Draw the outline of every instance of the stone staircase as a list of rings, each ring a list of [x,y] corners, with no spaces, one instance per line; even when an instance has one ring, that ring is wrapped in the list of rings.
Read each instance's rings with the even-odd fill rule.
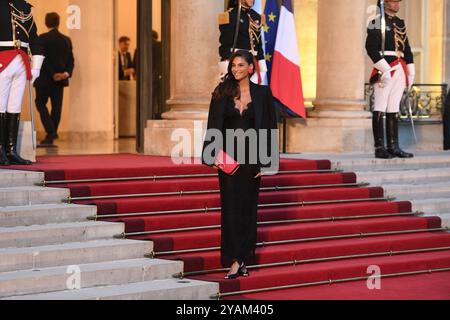
[[[183,262],[144,258],[145,255],[153,251],[153,242],[114,239],[114,235],[124,233],[124,224],[118,223],[88,221],[88,217],[96,214],[96,207],[67,204],[63,201],[70,195],[67,189],[47,188],[35,186],[43,181],[44,177],[42,173],[7,170],[0,170],[0,299],[25,300],[47,299],[66,300],[139,299],[208,299],[219,291],[218,284],[191,280],[181,281],[171,277],[183,270]]]
[[[427,215],[440,216],[444,227],[450,227],[450,152],[425,152],[416,152],[414,159],[393,159],[389,160],[375,159],[372,154],[354,154],[350,153],[344,154],[301,154],[295,155],[291,154],[282,156],[288,158],[317,159],[330,159],[333,164],[333,168],[357,173],[359,182],[368,182],[374,186],[382,186],[386,192],[386,196],[391,196],[397,198],[397,200],[407,200],[413,202],[413,210],[423,212]]]

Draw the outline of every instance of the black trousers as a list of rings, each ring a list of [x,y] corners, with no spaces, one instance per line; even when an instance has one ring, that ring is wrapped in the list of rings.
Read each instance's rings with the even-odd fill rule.
[[[47,135],[55,136],[57,133],[61,118],[63,98],[64,87],[59,85],[52,85],[54,86],[42,87],[36,87],[36,96],[35,103],[40,115],[41,120],[46,131]],[[51,114],[47,106],[47,105],[49,98],[51,102]]]

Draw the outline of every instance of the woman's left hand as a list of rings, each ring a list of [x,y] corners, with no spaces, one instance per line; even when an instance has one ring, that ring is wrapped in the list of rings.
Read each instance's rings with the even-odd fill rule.
[[[264,173],[260,172],[253,178],[257,179],[263,176],[263,174]]]

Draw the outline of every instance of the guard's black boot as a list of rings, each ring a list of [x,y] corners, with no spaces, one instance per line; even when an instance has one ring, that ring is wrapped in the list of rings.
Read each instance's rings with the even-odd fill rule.
[[[6,124],[6,113],[0,113],[0,166],[7,166],[11,165],[6,155],[5,144]]]
[[[376,158],[385,159],[391,159],[392,157],[390,153],[386,150],[384,143],[384,131],[383,120],[384,112],[374,111],[373,114],[372,122],[373,132],[375,143],[375,156]]]
[[[31,165],[32,163],[31,161],[23,159],[17,154],[17,150],[16,148],[17,144],[18,132],[19,126],[20,114],[6,113],[6,155],[10,163],[14,165]]]
[[[393,157],[404,158],[412,158],[415,156],[400,149],[399,145],[398,130],[398,113],[386,113],[387,135],[387,150]]]

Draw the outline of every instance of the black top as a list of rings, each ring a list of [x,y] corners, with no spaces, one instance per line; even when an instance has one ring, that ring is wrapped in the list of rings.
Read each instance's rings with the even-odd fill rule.
[[[250,89],[252,101],[250,108],[250,113],[246,114],[249,110],[243,112],[243,115],[250,118],[254,121],[254,129],[256,129],[258,134],[260,134],[260,129],[264,129],[268,130],[277,129],[277,123],[273,98],[270,88],[266,86],[261,86],[250,82]],[[234,110],[235,104],[232,98],[224,98],[219,100],[212,100],[210,105],[207,129],[215,129],[221,131],[225,141],[226,134],[225,119],[230,116],[230,109],[233,116],[239,116],[239,110]],[[211,135],[213,132],[207,131],[203,148],[203,152],[202,163],[212,167],[216,154],[207,155],[205,148],[215,141]],[[267,140],[267,150],[270,151],[271,149],[270,133]],[[269,164],[262,165],[258,158],[258,167],[268,167],[271,165]],[[225,150],[225,144],[221,147]],[[211,159],[207,159],[210,155]]]
[[[62,81],[56,82],[53,79],[54,74],[67,72],[71,77],[74,69],[74,59],[72,47],[72,43],[70,38],[60,33],[56,28],[39,36],[41,42],[44,54],[46,56],[41,71],[40,77],[36,80],[35,85],[37,87],[48,86],[54,84],[65,86],[69,86],[69,80],[67,79]]]
[[[37,33],[37,28],[33,18],[25,21],[25,20],[16,19],[12,17],[12,12],[19,16],[28,16],[31,12],[32,5],[23,0],[0,0],[0,41],[13,41],[13,28],[12,23],[14,23],[16,31],[16,35],[15,39],[24,42],[29,43],[31,52],[34,55],[43,55],[43,53]],[[14,49],[14,47],[0,47],[0,51],[4,51]],[[24,48],[25,51],[28,51]]]
[[[237,10],[233,8],[228,11],[229,17],[229,23],[220,25],[220,43],[219,52],[222,61],[229,59],[231,57],[236,27],[237,17]],[[249,30],[250,26],[250,20],[253,20],[259,27],[259,31],[262,25],[261,17],[257,12],[251,9],[247,10],[243,8],[241,14],[240,27],[236,47],[238,49],[251,50],[250,34]],[[258,36],[253,35],[254,50],[258,53],[256,56],[257,60],[264,60],[264,53],[260,36],[261,32],[254,32]]]
[[[228,103],[225,110],[224,115],[224,119],[223,130],[235,130],[242,129],[244,132],[250,129],[255,129],[255,117],[253,103],[251,103],[245,108],[241,114],[239,108],[232,103]],[[234,159],[238,162],[238,154],[243,150],[239,150],[238,146],[239,144],[238,139],[235,135],[234,149],[231,154],[231,150],[227,150],[228,146],[224,143],[224,151],[231,155],[232,154],[234,155]],[[250,164],[250,155],[249,153],[250,147],[248,138],[245,142],[245,164]]]
[[[406,32],[406,28],[404,20],[400,19],[399,17],[386,14],[386,38],[385,51],[399,51],[404,53],[404,59],[407,65],[408,64],[414,63],[414,59]],[[382,59],[382,55],[380,54],[381,48],[381,28],[380,17],[370,23],[367,30],[366,49],[368,54],[374,63],[376,63]],[[385,58],[389,64],[398,58],[394,56],[386,56]],[[396,41],[396,36],[397,34],[398,41]]]

